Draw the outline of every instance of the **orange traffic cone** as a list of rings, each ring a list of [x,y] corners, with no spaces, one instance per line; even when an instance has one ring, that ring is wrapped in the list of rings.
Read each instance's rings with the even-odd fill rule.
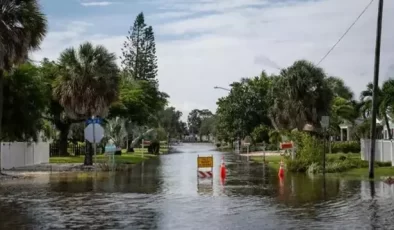
[[[278,174],[279,177],[282,178],[284,177],[284,171],[283,162],[281,159],[280,166]]]
[[[223,180],[226,176],[226,170],[224,161],[224,157],[223,155],[221,164],[220,169],[220,176]]]

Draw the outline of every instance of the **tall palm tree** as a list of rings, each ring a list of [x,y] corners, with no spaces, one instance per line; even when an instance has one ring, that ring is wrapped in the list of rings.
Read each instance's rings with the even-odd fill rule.
[[[79,49],[69,48],[62,52],[60,56],[59,62],[61,70],[60,75],[54,82],[53,95],[64,108],[68,117],[72,119],[86,119],[92,116],[106,117],[108,113],[110,105],[116,100],[118,96],[119,72],[116,63],[116,57],[114,53],[110,53],[105,47],[99,45],[94,47],[89,41],[80,45]],[[92,165],[92,155],[90,151],[85,158],[85,165]]]
[[[394,79],[389,79],[383,83],[383,86],[378,88],[377,97],[377,107],[378,105],[377,117],[378,117],[384,120],[388,133],[389,139],[392,139],[394,137],[390,131],[389,118],[388,113],[393,110],[394,104]],[[361,92],[360,99],[362,105],[361,110],[365,118],[369,116],[372,110],[372,104],[373,86],[372,82],[367,85],[367,89]]]
[[[309,62],[304,60],[294,62],[294,64],[286,69],[282,70],[280,76],[276,79],[273,82],[272,92],[273,104],[271,111],[271,115],[274,119],[274,123],[281,128],[289,129],[290,130],[296,128],[300,130],[304,129],[305,125],[309,124],[316,128],[320,128],[320,120],[323,115],[328,115],[332,98],[332,92],[325,81],[326,75],[322,69]]]
[[[40,44],[44,38],[47,31],[47,22],[45,16],[41,11],[37,0],[0,0],[0,140],[1,138],[1,124],[3,112],[3,105],[4,97],[3,99],[4,76],[5,72],[11,71],[12,67],[25,61],[29,52],[38,49]],[[1,152],[0,154],[0,160],[1,158]]]

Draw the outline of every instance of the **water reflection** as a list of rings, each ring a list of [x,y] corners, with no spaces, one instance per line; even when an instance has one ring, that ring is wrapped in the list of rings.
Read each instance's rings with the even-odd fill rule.
[[[394,187],[381,182],[348,180],[337,177],[310,176],[287,173],[283,179],[279,179],[276,171],[259,164],[246,163],[244,158],[231,154],[225,154],[227,177],[223,182],[219,178],[219,167],[222,153],[212,151],[212,146],[196,145],[185,145],[180,148],[180,153],[166,155],[135,167],[129,172],[107,173],[89,173],[43,174],[34,179],[20,182],[8,182],[0,185],[0,227],[4,229],[63,229],[67,228],[86,229],[259,229],[305,229],[307,225],[309,229],[390,229],[393,224]],[[214,155],[214,180],[197,181],[196,173],[196,159],[197,155]]]

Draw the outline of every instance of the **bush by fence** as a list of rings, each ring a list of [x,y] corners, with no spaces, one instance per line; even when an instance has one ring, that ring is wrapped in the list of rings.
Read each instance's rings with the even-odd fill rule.
[[[348,141],[344,142],[333,142],[331,146],[331,149],[332,153],[360,153],[361,149],[360,146],[360,142],[356,141]]]

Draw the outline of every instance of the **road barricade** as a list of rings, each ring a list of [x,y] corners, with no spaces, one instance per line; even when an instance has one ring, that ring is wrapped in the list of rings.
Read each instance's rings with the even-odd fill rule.
[[[212,155],[210,156],[198,156],[197,159],[197,174],[198,178],[204,179],[213,178],[213,157]]]

